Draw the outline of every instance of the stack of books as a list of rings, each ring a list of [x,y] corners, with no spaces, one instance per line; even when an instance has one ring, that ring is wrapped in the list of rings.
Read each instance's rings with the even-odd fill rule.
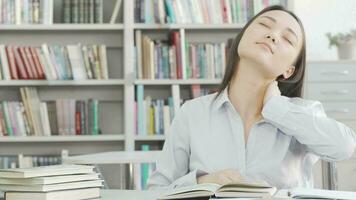
[[[12,200],[18,199],[25,200],[30,199],[43,200],[55,200],[60,199],[73,200],[92,199],[100,197],[100,189],[102,186],[102,181],[97,173],[94,172],[94,166],[76,165],[53,165],[51,166],[29,168],[25,168],[0,170],[0,191],[5,192],[5,200]]]

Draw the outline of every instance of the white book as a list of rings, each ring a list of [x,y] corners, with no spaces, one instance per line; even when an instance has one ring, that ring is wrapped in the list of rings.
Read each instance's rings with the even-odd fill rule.
[[[4,81],[5,80],[11,80],[11,76],[10,74],[8,62],[5,48],[5,45],[0,45],[0,49],[1,63],[2,69],[1,69]]]
[[[16,22],[16,25],[21,25],[21,20],[22,22],[21,18],[22,8],[21,10],[22,5],[22,1],[20,0],[15,0],[15,12],[16,20],[15,18]]]
[[[43,131],[43,135],[46,136],[51,136],[51,133],[49,119],[48,114],[47,103],[43,102],[39,104],[41,105],[40,106],[41,122]]]
[[[84,60],[82,56],[80,45],[67,45],[68,54],[72,68],[73,78],[75,80],[85,80],[87,77],[85,69]]]
[[[0,185],[0,190],[3,191],[11,191],[32,192],[47,192],[65,190],[96,187],[102,187],[102,180],[90,180],[88,181],[71,182],[67,183],[52,184],[46,185]]]
[[[116,1],[112,15],[110,19],[110,24],[114,24],[115,23],[118,16],[119,11],[122,3],[122,0],[116,0]]]
[[[68,200],[89,199],[96,198],[100,197],[100,188],[83,188],[85,189],[66,190],[62,191],[46,192],[6,192],[5,194],[6,200],[32,200],[36,199],[37,200],[58,200],[63,199]]]
[[[182,75],[183,79],[187,79],[187,75],[186,70],[187,70],[185,52],[185,31],[184,29],[180,29],[179,33],[180,37],[181,51],[181,55],[182,71]]]
[[[70,175],[50,176],[45,177],[25,178],[1,178],[0,180],[0,184],[11,185],[41,185],[56,184],[61,183],[74,182],[92,180],[99,180],[99,174],[97,173],[91,173],[87,174],[82,174]]]
[[[137,163],[135,163],[134,166],[134,184],[135,190],[142,190],[142,186],[141,179],[142,175],[141,174],[141,164]]]
[[[68,165],[65,164],[61,165],[57,165],[45,166],[29,168],[15,169],[0,169],[0,178],[29,178],[36,177],[51,176],[64,175],[77,174],[81,174],[92,173],[94,168],[94,166],[81,165]]]
[[[287,189],[278,191],[278,193],[274,196],[283,198],[288,197],[299,199],[334,199],[351,200],[355,200],[356,198],[356,192],[346,191],[341,191],[325,190],[319,189],[299,188],[295,188],[291,189]]]
[[[22,136],[26,136],[26,131],[24,119],[22,110],[20,104],[20,102],[15,102],[15,113],[18,124],[19,135]]]
[[[159,22],[162,24],[166,23],[165,22],[166,17],[165,8],[164,0],[158,0],[158,4],[159,16]]]
[[[53,63],[52,64],[52,60],[50,54],[49,49],[47,44],[42,44],[41,47],[42,47],[42,51],[44,56],[45,66],[47,66],[48,69],[50,74],[51,74],[51,76],[54,80],[58,80],[59,78],[59,73],[56,69]]]
[[[100,45],[99,48],[100,63],[101,71],[101,78],[103,79],[107,79],[105,80],[109,79],[108,70],[107,58],[106,45]]]
[[[41,1],[42,5],[41,9],[42,8],[43,9],[42,12],[42,23],[46,25],[52,25],[53,23],[53,13],[54,5],[53,7],[54,3],[53,0],[44,0],[46,1]]]

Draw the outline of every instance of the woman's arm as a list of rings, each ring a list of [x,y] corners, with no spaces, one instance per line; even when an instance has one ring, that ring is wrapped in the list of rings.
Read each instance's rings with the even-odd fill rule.
[[[148,189],[171,189],[182,186],[191,185],[197,184],[197,170],[189,172],[190,144],[189,127],[188,129],[187,117],[184,112],[185,104],[176,115],[171,125],[167,136],[165,142],[160,158],[157,163],[156,167],[156,171],[151,175],[148,181]]]
[[[294,137],[301,143],[307,146],[308,150],[318,155],[324,160],[333,161],[347,159],[351,157],[356,147],[356,139],[354,131],[345,125],[333,119],[327,117],[321,103],[317,101],[310,101],[297,98],[290,98],[283,96],[277,95],[270,98],[266,103],[263,109],[262,114],[265,119],[273,124],[286,134]]]

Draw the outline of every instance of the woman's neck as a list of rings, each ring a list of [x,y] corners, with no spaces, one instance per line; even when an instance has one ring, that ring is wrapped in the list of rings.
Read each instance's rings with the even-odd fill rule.
[[[263,107],[263,102],[266,89],[270,81],[266,80],[261,74],[256,66],[252,66],[254,63],[247,63],[240,60],[238,70],[233,79],[229,87],[229,98],[231,102],[235,108],[239,113],[243,119],[248,121],[253,120],[257,121],[257,120],[261,119],[261,114]]]

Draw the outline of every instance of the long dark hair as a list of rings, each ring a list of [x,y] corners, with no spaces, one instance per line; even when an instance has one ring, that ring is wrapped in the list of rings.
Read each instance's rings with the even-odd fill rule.
[[[296,19],[300,26],[303,34],[303,42],[301,50],[294,64],[295,70],[292,76],[285,80],[282,75],[277,78],[279,88],[281,92],[281,95],[289,97],[301,97],[303,87],[305,70],[306,60],[306,51],[305,32],[302,24],[299,18],[295,14],[288,10],[284,7],[279,5],[274,5],[265,8],[252,18],[243,28],[240,33],[236,36],[231,45],[229,49],[228,54],[226,68],[224,76],[222,81],[218,89],[218,94],[215,96],[218,97],[226,87],[228,87],[237,70],[238,66],[239,59],[238,52],[238,47],[241,39],[245,31],[249,26],[257,17],[266,12],[274,10],[280,10],[288,13]]]

